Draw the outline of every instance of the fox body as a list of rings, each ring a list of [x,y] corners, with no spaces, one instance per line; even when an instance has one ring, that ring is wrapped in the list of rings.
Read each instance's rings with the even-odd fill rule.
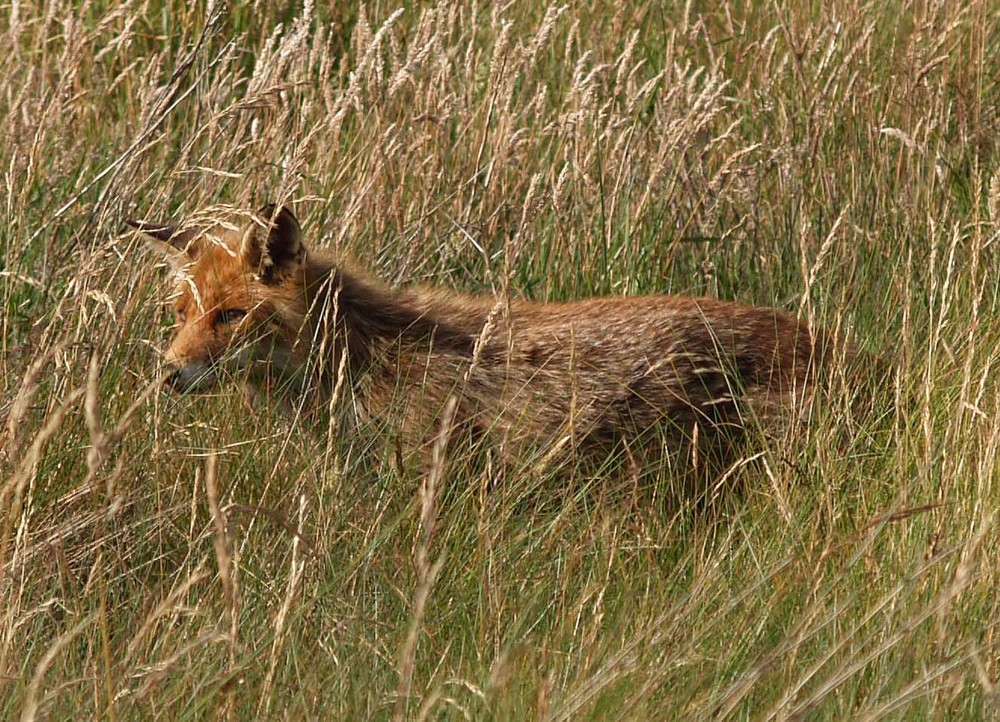
[[[243,223],[178,230],[169,226],[129,222],[167,255],[177,276],[175,334],[165,354],[172,386],[181,392],[206,388],[233,374],[268,394],[314,407],[328,404],[340,379],[348,382],[354,407],[369,415],[398,411],[402,426],[423,434],[431,432],[448,399],[456,399],[456,424],[536,444],[562,446],[577,454],[606,453],[623,442],[660,452],[690,449],[691,439],[729,439],[741,433],[749,419],[761,420],[810,402],[819,374],[835,354],[828,336],[785,312],[713,299],[676,296],[601,298],[565,303],[508,302],[418,289],[393,289],[304,246],[299,224],[288,209],[267,206]]]

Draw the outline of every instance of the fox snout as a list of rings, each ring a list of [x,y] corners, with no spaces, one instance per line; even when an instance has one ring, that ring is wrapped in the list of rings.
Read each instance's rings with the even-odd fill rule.
[[[183,394],[196,391],[214,385],[216,376],[214,369],[209,365],[198,363],[191,363],[180,366],[167,363],[167,374],[164,381],[173,391]]]
[[[227,333],[220,333],[209,324],[196,321],[180,328],[163,355],[163,366],[167,373],[165,381],[174,392],[185,393],[203,391],[217,385],[221,378],[242,374],[253,363],[257,350],[257,345],[246,338],[235,338]]]

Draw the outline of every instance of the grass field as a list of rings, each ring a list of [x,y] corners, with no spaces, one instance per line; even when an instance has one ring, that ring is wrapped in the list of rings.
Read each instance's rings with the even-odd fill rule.
[[[709,2],[570,2],[545,11],[542,3],[341,4],[129,2],[7,2],[0,14],[0,719],[406,718],[463,719],[976,719],[1000,715],[1000,486],[997,364],[1000,342],[1000,6],[991,2],[763,3],[750,13]],[[388,281],[543,300],[644,293],[696,293],[785,308],[840,332],[896,369],[888,412],[864,415],[847,436],[846,405],[832,403],[793,445],[775,441],[736,474],[744,492],[725,495],[709,509],[671,494],[671,479],[634,495],[587,478],[547,477],[525,460],[490,489],[490,456],[466,475],[394,463],[374,427],[347,434],[335,414],[325,428],[306,427],[226,387],[209,396],[175,396],[156,388],[158,353],[169,333],[163,268],[122,225],[126,218],[174,219],[218,203],[254,209],[267,201],[294,203],[309,243],[352,257]]]

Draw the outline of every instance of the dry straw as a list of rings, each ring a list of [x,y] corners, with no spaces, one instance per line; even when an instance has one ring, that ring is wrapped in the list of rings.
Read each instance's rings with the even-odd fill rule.
[[[460,716],[471,719],[912,717],[985,718],[999,711],[998,482],[998,236],[1000,232],[1000,10],[991,2],[775,3],[746,7],[615,1],[552,5],[449,0],[429,4],[43,2],[0,6],[0,690],[0,718],[257,716],[346,719]],[[494,312],[481,332],[480,353],[518,296],[550,301],[633,293],[706,293],[799,312],[811,325],[834,329],[894,369],[888,403],[866,417],[845,375],[842,395],[795,428],[775,430],[697,505],[687,505],[671,477],[610,483],[592,469],[554,475],[559,447],[505,461],[506,441],[442,458],[452,423],[439,414],[434,463],[422,466],[406,453],[391,424],[367,424],[341,368],[330,407],[318,422],[228,390],[197,399],[158,393],[158,356],[170,322],[159,268],[121,224],[128,217],[183,220],[203,209],[256,208],[267,201],[294,204],[311,244],[352,258],[387,281],[494,295]]]

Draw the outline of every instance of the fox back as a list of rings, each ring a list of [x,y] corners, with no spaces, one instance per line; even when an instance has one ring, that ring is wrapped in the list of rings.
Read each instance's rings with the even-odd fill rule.
[[[340,382],[352,391],[352,406],[366,415],[391,415],[419,439],[431,432],[448,400],[455,398],[457,424],[474,432],[544,447],[562,448],[574,455],[605,455],[624,444],[643,451],[688,458],[698,437],[714,449],[726,449],[752,424],[809,407],[820,376],[838,356],[851,356],[848,348],[835,349],[834,338],[783,311],[706,298],[667,296],[601,298],[565,303],[537,303],[458,295],[425,289],[393,289],[304,245],[299,224],[289,209],[267,206],[242,222],[197,224],[180,231],[172,226],[130,221],[167,258],[176,274],[175,331],[165,356],[171,386],[182,393],[207,388],[227,377],[239,378],[283,403],[323,408]]]

